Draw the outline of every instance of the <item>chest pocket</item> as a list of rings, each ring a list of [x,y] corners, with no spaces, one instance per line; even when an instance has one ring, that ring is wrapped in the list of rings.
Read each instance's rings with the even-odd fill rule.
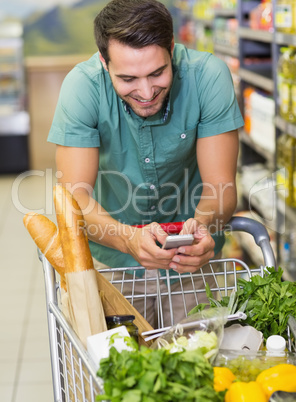
[[[160,158],[164,157],[166,159],[161,162],[173,163],[184,162],[191,157],[196,154],[196,146],[197,132],[197,128],[193,128],[195,129],[186,130],[182,132],[168,133],[162,134],[160,138],[160,144],[161,148],[160,153]]]

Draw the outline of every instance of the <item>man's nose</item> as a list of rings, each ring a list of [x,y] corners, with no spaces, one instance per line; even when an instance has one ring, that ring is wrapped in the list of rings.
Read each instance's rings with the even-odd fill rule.
[[[141,96],[141,100],[148,100],[152,98],[154,92],[152,84],[149,81],[149,79],[144,79],[140,81],[139,92],[138,91],[140,98]]]

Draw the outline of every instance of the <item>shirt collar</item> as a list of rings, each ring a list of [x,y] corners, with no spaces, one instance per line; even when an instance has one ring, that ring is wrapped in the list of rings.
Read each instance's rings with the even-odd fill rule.
[[[169,96],[168,96],[165,101],[163,109],[163,122],[165,122],[167,120],[170,109],[170,103]],[[130,115],[131,115],[131,109],[129,105],[123,100],[121,100],[123,105],[124,111]]]

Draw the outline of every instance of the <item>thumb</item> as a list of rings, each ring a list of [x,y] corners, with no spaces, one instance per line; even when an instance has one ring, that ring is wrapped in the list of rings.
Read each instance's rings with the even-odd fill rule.
[[[163,245],[168,234],[162,229],[161,225],[155,222],[154,222],[149,225],[149,230],[150,232],[159,243]]]

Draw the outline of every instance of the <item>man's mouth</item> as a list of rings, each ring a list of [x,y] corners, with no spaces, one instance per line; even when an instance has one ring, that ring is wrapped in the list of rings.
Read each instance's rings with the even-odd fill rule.
[[[158,96],[160,92],[158,92],[158,93],[154,95],[149,99],[140,99],[133,97],[132,98],[138,102],[143,103],[147,103],[151,102],[158,97]]]

